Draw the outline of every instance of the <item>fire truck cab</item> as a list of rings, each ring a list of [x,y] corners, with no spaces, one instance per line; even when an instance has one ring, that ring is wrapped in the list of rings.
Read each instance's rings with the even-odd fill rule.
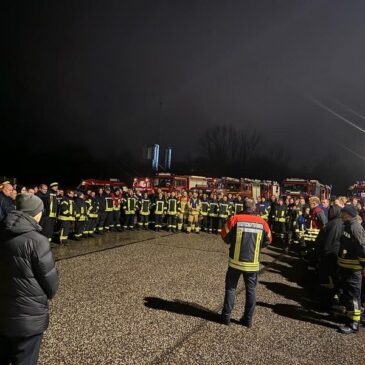
[[[133,179],[133,183],[132,185],[134,190],[139,193],[142,193],[146,191],[149,195],[153,190],[152,183],[152,179],[148,177],[136,177]]]
[[[152,183],[154,189],[160,189],[163,191],[170,191],[175,190],[180,191],[184,189],[188,191],[193,189],[202,190],[207,190],[208,186],[207,179],[206,177],[198,176],[183,176],[173,175],[169,173],[157,173],[153,179],[153,185]]]
[[[88,179],[82,180],[78,187],[78,189],[85,192],[90,189],[95,190],[106,187],[107,186],[114,188],[119,188],[126,192],[127,188],[127,187],[125,183],[120,181],[117,179],[110,178],[105,180],[99,179]]]
[[[331,188],[322,184],[317,180],[308,180],[296,178],[288,178],[282,182],[281,188],[282,194],[284,197],[288,195],[295,196],[301,196],[307,198],[312,196],[316,196],[321,199],[327,196],[330,196]]]
[[[274,196],[279,197],[280,195],[280,186],[278,182],[274,181],[261,181],[260,188],[260,196],[263,197],[268,200],[269,199],[274,195]]]
[[[261,188],[261,181],[247,178],[241,178],[242,190],[241,196],[251,198],[256,200],[260,196]]]
[[[348,196],[351,198],[357,198],[362,200],[363,202],[365,199],[365,181],[357,181],[354,185],[350,186],[348,190]]]

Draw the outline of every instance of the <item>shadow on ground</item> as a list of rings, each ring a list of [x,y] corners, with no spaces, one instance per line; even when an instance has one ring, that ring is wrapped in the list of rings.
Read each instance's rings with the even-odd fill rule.
[[[214,311],[205,308],[197,304],[193,303],[186,302],[175,299],[176,300],[166,300],[161,298],[155,297],[148,297],[144,298],[144,305],[148,308],[165,311],[168,312],[188,316],[200,318],[211,322],[220,323],[221,318],[220,314]]]

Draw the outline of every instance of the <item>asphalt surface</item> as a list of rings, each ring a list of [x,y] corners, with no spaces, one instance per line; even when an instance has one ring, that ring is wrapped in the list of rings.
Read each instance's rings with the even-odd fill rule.
[[[365,360],[365,327],[356,335],[342,335],[336,332],[337,321],[315,310],[306,290],[301,287],[311,280],[300,261],[293,256],[284,255],[281,249],[273,247],[264,250],[257,294],[258,301],[253,328],[249,329],[241,326],[238,321],[242,314],[244,302],[243,285],[240,281],[232,325],[228,327],[219,323],[219,312],[223,304],[225,274],[227,266],[227,248],[219,237],[210,235],[156,233],[148,232],[110,233],[100,238],[73,243],[66,247],[58,247],[54,252],[60,276],[60,289],[56,297],[51,303],[51,322],[43,341],[39,363],[44,364],[253,364],[363,364]]]

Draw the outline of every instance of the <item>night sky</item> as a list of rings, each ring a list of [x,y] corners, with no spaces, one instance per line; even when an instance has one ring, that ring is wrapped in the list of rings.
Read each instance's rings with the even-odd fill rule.
[[[93,157],[118,156],[127,150],[139,155],[142,145],[159,142],[173,147],[175,160],[183,160],[198,153],[198,141],[205,130],[216,125],[231,124],[242,130],[257,130],[270,148],[285,148],[291,156],[291,165],[308,166],[314,160],[322,160],[334,155],[352,170],[351,178],[363,179],[365,151],[363,132],[312,102],[316,100],[361,128],[365,128],[365,2],[361,0],[218,1],[214,0],[176,1],[66,1],[8,1],[2,12],[2,22],[5,54],[1,59],[1,136],[3,148],[23,155],[21,161],[36,159],[41,164],[53,163],[41,157],[51,153],[56,161],[60,161],[67,146],[76,144],[85,147]],[[21,160],[14,157],[2,163],[2,174],[15,173],[10,164]]]

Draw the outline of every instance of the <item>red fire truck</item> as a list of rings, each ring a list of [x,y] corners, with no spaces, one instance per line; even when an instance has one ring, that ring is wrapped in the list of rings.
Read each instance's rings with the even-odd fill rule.
[[[168,173],[158,173],[153,177],[152,181],[152,185],[154,189],[160,189],[163,191],[170,191],[175,190],[179,191],[183,190],[190,190],[194,189],[206,191],[208,188],[208,180],[206,177],[198,176],[193,176],[175,175]]]
[[[355,197],[359,199],[365,200],[365,181],[357,181],[354,185],[350,186],[348,190],[348,196],[351,198]]]
[[[125,183],[118,180],[119,179],[114,179],[110,178],[112,179],[101,180],[103,179],[88,179],[82,180],[78,187],[78,189],[82,191],[86,191],[89,189],[95,190],[101,188],[103,188],[107,186],[120,188],[127,191],[127,187]]]
[[[153,181],[151,178],[147,177],[142,177],[144,178],[139,177],[135,177],[132,184],[134,191],[135,189],[138,193],[142,193],[146,191],[147,191],[148,194],[152,193],[153,189],[152,182]]]
[[[260,196],[263,197],[268,200],[271,196],[275,195],[273,196],[279,197],[280,195],[280,186],[278,182],[274,181],[261,181],[260,188]]]
[[[288,195],[295,196],[302,196],[306,198],[313,196],[316,196],[321,199],[326,198],[330,198],[331,194],[331,187],[326,185],[321,184],[318,180],[308,180],[296,178],[288,178],[282,182],[281,189],[282,194],[284,197]]]

